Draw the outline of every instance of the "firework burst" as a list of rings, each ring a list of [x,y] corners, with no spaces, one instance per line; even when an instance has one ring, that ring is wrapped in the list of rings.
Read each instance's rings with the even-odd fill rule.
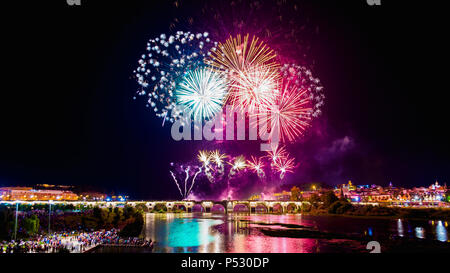
[[[263,177],[265,174],[263,169],[265,165],[262,158],[258,158],[252,155],[250,160],[247,160],[247,164],[249,169],[258,174],[259,177]]]
[[[245,158],[243,155],[239,155],[241,156],[236,157],[233,161],[229,163],[232,167],[233,170],[239,171],[244,170],[247,166]]]
[[[310,123],[311,119],[310,113],[312,111],[310,99],[307,95],[307,91],[305,90],[298,89],[298,87],[288,82],[283,81],[282,86],[282,91],[275,104],[268,107],[267,109],[268,113],[264,113],[259,116],[263,124],[270,124],[271,128],[276,128],[271,130],[271,134],[278,133],[282,142],[293,142],[303,135]]]
[[[235,108],[239,108],[247,111],[252,114],[257,113],[258,109],[266,109],[271,106],[275,102],[278,95],[277,84],[279,73],[269,67],[263,66],[254,66],[242,71],[237,72],[233,78],[229,101]]]
[[[197,157],[198,159],[205,167],[209,165],[210,161],[210,156],[208,151],[204,150],[200,151],[199,150]]]
[[[134,76],[141,88],[137,91],[137,96],[147,96],[147,107],[151,107],[157,116],[163,118],[163,126],[165,121],[173,122],[182,116],[182,111],[177,108],[174,99],[174,94],[178,81],[189,71],[194,70],[198,67],[204,65],[204,59],[210,54],[210,50],[215,48],[216,43],[211,40],[207,32],[194,34],[195,33],[179,31],[174,35],[170,35],[162,34],[158,37],[149,40],[147,44],[146,53],[142,55],[138,62],[138,66],[134,72]]]
[[[271,165],[273,165],[279,160],[285,159],[288,155],[288,153],[285,148],[284,146],[278,146],[278,145],[274,147],[273,146],[272,150],[267,152],[268,154],[269,155],[265,156],[271,160]]]
[[[205,62],[215,69],[225,72],[231,76],[240,71],[244,71],[253,66],[266,66],[272,69],[276,69],[280,66],[275,61],[276,53],[258,38],[254,36],[249,40],[249,33],[242,38],[240,34],[235,37],[229,37],[224,43],[220,43],[212,52],[211,57]]]
[[[218,167],[223,167],[224,165],[223,163],[227,156],[226,154],[221,154],[219,150],[216,150],[210,153],[210,157]]]
[[[290,172],[292,173],[295,168],[295,159],[288,156],[281,158],[279,158],[275,163],[275,168],[280,174],[280,179],[283,179],[286,173]]]
[[[309,99],[311,103],[312,108],[308,114],[313,118],[320,116],[322,112],[321,108],[322,108],[324,104],[325,96],[323,92],[323,86],[321,86],[319,79],[314,77],[311,71],[305,67],[299,65],[293,64],[284,64],[280,70],[282,76],[285,81],[288,81],[295,86],[298,90],[302,90],[306,91],[306,95]]]

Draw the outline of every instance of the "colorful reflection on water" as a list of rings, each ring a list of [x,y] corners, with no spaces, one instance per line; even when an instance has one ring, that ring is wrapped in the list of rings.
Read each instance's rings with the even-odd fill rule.
[[[295,214],[279,215],[259,214],[221,214],[201,213],[161,214],[147,213],[146,218],[146,238],[155,241],[154,252],[215,253],[303,253],[334,252],[366,252],[365,246],[362,242],[344,239],[329,239],[274,237],[264,235],[261,231],[262,227],[274,230],[293,229],[279,224],[301,225],[325,232],[329,232],[357,236],[365,236],[370,239],[377,240],[387,240],[393,236],[412,238],[430,238],[444,242],[449,242],[447,231],[448,223],[444,221],[413,221],[381,219],[363,219],[342,217],[314,216]]]

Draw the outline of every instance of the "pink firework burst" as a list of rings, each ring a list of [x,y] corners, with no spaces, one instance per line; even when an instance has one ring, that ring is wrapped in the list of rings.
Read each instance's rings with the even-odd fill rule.
[[[288,158],[288,153],[285,148],[284,146],[276,146],[276,147],[271,150],[273,151],[269,151],[267,156],[271,161],[272,166],[274,164],[279,160],[284,160],[287,156]]]
[[[253,171],[257,173],[260,173],[264,167],[264,163],[262,159],[263,158],[258,158],[252,155],[250,160],[247,160],[247,164],[249,168]]]
[[[274,104],[268,107],[268,113],[263,113],[258,115],[261,121],[271,126],[271,128],[278,128],[279,135],[282,142],[293,142],[303,135],[310,123],[311,119],[311,111],[312,111],[310,98],[308,95],[307,90],[300,89],[295,85],[290,83],[290,81],[283,81],[282,86],[282,91]],[[271,130],[272,135],[277,130]]]
[[[282,179],[286,173],[290,172],[292,173],[295,168],[295,162],[294,158],[287,156],[277,160],[275,163],[275,167],[276,171],[280,173],[280,178]]]

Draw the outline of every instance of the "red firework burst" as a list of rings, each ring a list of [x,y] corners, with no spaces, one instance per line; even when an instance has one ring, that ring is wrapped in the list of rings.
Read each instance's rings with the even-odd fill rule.
[[[239,71],[231,77],[231,83],[232,81],[229,97],[229,101],[234,107],[239,108],[252,114],[258,112],[258,109],[266,109],[275,103],[279,94],[277,80],[278,82],[279,74],[273,69],[266,66],[253,66],[243,71]]]
[[[278,97],[275,104],[268,107],[268,113],[262,113],[258,115],[261,122],[267,124],[272,128],[271,132],[272,136],[275,132],[279,131],[279,136],[282,142],[294,142],[298,137],[302,136],[309,125],[311,120],[311,111],[312,111],[310,98],[306,90],[300,89],[288,81],[283,81],[282,86],[282,92]]]

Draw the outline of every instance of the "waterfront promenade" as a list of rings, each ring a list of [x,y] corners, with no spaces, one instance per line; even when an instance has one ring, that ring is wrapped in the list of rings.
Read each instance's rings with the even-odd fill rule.
[[[0,247],[1,253],[56,253],[62,251],[73,253],[81,253],[86,252],[103,243],[112,243],[118,241],[119,237],[116,230],[111,230],[109,231],[86,232],[80,233],[54,233],[49,236],[38,236],[35,238],[27,240],[20,240],[2,243],[0,243]]]

